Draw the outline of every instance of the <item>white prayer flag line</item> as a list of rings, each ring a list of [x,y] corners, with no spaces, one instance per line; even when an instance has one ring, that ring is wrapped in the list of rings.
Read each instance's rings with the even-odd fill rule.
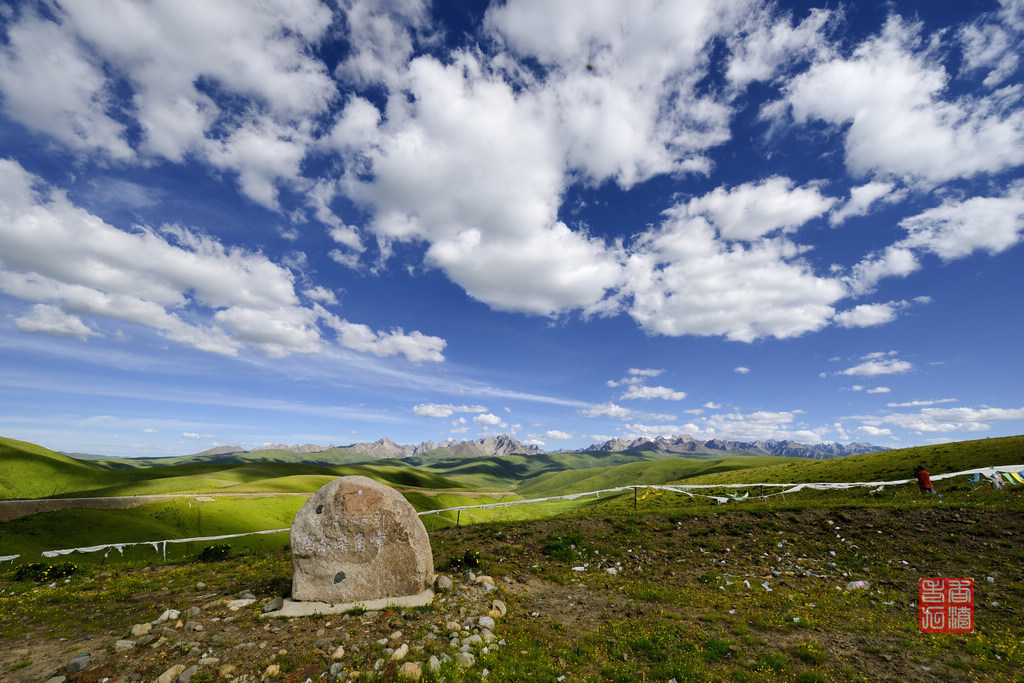
[[[153,541],[131,542],[117,543],[75,548],[44,551],[41,556],[49,558],[76,553],[87,553],[105,550],[109,553],[110,549],[115,549],[122,554],[125,547],[144,545],[151,545],[158,553],[162,549],[164,557],[166,558],[166,544],[171,543],[183,543],[220,540],[255,535],[282,533],[291,531],[287,529],[266,530],[214,536],[184,538],[180,539],[168,539]]]

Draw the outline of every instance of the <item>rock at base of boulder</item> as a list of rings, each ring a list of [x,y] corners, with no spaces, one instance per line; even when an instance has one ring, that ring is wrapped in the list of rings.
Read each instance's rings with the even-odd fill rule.
[[[433,578],[433,562],[428,535],[414,508],[395,490],[366,477],[352,476],[334,480],[313,494],[295,516],[290,535],[293,570],[292,599],[329,603],[346,603],[420,594],[430,588]]]
[[[282,608],[284,603],[283,598],[278,597],[269,601],[263,605],[261,609],[263,613],[271,612],[279,610]]]
[[[431,604],[435,594],[429,589],[416,595],[391,597],[374,600],[342,603],[328,603],[313,601],[296,601],[289,599],[283,600],[282,609],[262,614],[263,618],[291,618],[304,616],[342,614],[357,609],[369,611],[376,611],[395,607],[404,608],[421,607]]]

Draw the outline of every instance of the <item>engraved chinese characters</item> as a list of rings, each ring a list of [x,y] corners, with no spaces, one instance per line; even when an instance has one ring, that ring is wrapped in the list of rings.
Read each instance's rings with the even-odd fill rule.
[[[972,578],[922,578],[919,582],[919,630],[923,633],[969,633],[974,631],[974,583]]]
[[[290,536],[293,565],[292,600],[337,603],[355,602],[419,594],[430,587],[433,577],[433,562],[427,533],[413,507],[396,491],[365,477],[352,476],[336,479],[314,493],[295,516]]]

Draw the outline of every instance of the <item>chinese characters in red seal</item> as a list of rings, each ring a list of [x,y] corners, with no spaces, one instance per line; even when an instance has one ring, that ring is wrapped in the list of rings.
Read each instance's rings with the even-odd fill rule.
[[[919,582],[919,630],[923,633],[969,633],[974,631],[974,582],[972,578],[922,578]]]

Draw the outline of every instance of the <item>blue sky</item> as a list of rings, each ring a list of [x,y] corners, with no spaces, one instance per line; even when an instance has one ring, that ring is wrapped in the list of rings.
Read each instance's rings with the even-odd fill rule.
[[[198,2],[109,0],[5,3],[0,17],[0,434],[64,451],[127,456],[180,455],[227,444],[251,448],[270,443],[346,444],[386,437],[403,444],[508,434],[548,450],[579,448],[608,439],[687,433],[697,438],[863,441],[895,447],[1024,433],[1021,354],[1024,214],[1023,2],[766,3],[746,0],[448,3],[291,0]]]

